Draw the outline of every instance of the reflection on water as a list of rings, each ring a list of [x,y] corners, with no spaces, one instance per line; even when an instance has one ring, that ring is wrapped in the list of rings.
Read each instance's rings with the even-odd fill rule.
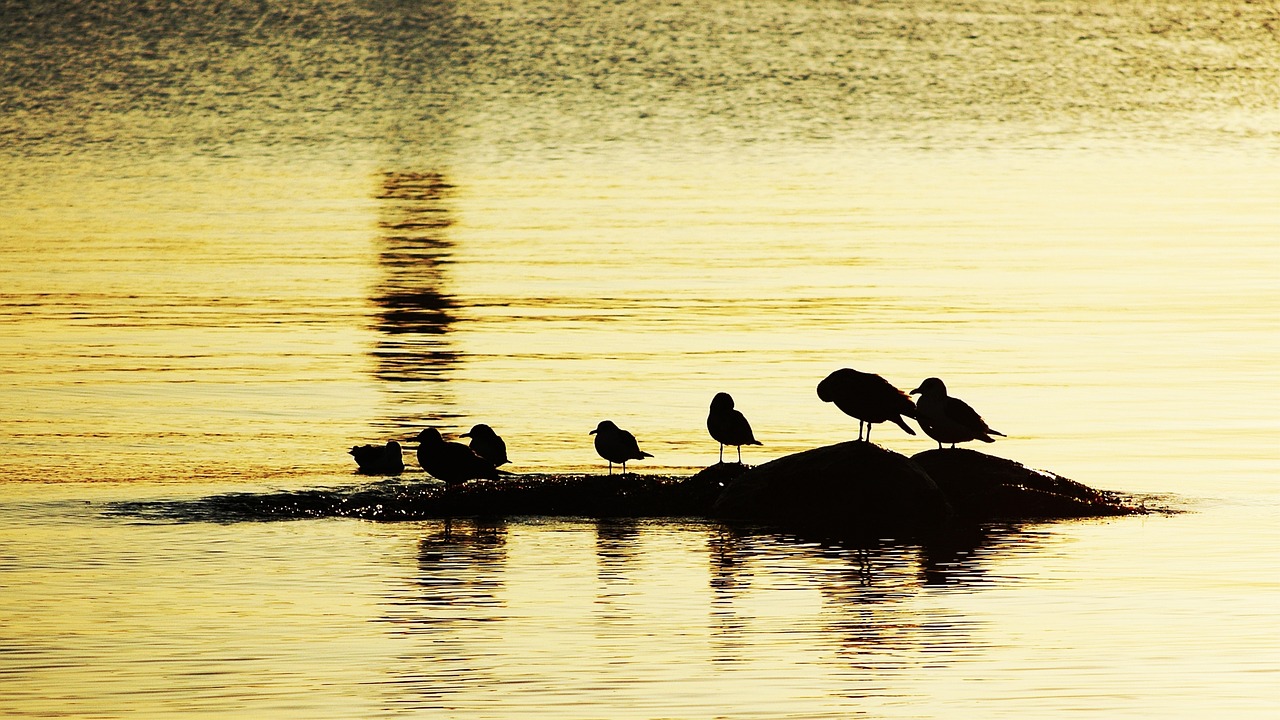
[[[989,528],[968,538],[984,545],[970,548],[964,562],[940,563],[929,574],[922,571],[930,551],[918,545],[884,542],[869,546],[807,541],[718,524],[608,519],[591,522],[548,520],[513,524],[469,522],[427,524],[418,547],[416,576],[389,594],[385,618],[394,634],[411,639],[418,652],[404,655],[389,688],[388,704],[418,710],[468,707],[480,717],[499,717],[518,710],[537,716],[586,702],[569,717],[595,716],[602,692],[624,717],[641,717],[669,700],[650,694],[683,686],[691,694],[683,711],[698,716],[705,703],[727,709],[752,707],[752,715],[800,717],[842,705],[830,697],[814,702],[826,683],[860,672],[860,682],[834,695],[853,701],[894,675],[936,663],[954,663],[977,654],[976,621],[919,605],[931,583],[956,589],[988,586],[982,568],[1000,562],[999,548],[1031,552],[1042,535],[1013,528]],[[761,698],[754,682],[772,686]],[[829,666],[827,671],[805,669],[812,663]],[[733,698],[713,691],[734,687]]]
[[[383,273],[372,299],[379,310],[374,327],[381,333],[375,351],[378,379],[395,382],[444,381],[460,359],[446,336],[454,319],[455,299],[448,294],[446,269],[453,246],[446,232],[453,222],[447,203],[447,195],[453,188],[439,172],[383,172],[378,194],[379,210],[378,265]]]
[[[422,637],[428,641],[421,652],[401,656],[392,666],[393,677],[388,679],[388,707],[406,706],[418,709],[442,710],[452,706],[450,697],[470,687],[494,688],[503,682],[501,665],[481,662],[477,655],[478,646],[502,642],[503,626],[495,621],[505,620],[504,577],[507,571],[506,528],[502,525],[468,524],[460,527],[448,522],[442,526],[429,528],[418,544],[417,571],[411,584],[387,609],[385,620],[393,633]]]

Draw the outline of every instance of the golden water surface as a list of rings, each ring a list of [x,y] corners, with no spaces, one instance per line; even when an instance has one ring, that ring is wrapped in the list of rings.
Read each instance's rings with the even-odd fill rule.
[[[1280,408],[1280,8],[1273,3],[915,2],[333,2],[128,3],[107,1],[6,4],[0,25],[0,529],[0,714],[9,717],[1060,717],[1273,717],[1280,709]],[[362,486],[345,449],[438,427],[452,435],[485,421],[506,437],[515,473],[603,471],[587,432],[606,417],[633,431],[653,459],[628,465],[635,472],[691,473],[717,458],[703,423],[712,394],[730,391],[764,445],[743,449],[749,464],[856,436],[856,423],[816,397],[817,381],[841,366],[879,373],[906,391],[936,374],[1008,437],[981,449],[1103,488],[1156,495],[1186,513],[1102,521],[986,527],[955,548],[888,540],[864,549],[689,521],[518,518],[444,525],[329,518],[286,522],[130,509],[227,493]],[[934,443],[881,424],[874,441],[910,456]]]

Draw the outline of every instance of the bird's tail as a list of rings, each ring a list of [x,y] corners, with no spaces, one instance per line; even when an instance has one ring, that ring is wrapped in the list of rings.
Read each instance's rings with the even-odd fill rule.
[[[900,417],[890,418],[907,433],[911,435],[916,435],[917,433],[907,424],[903,418],[899,416]]]
[[[988,428],[987,431],[988,434],[1003,437],[1008,437],[1005,434],[1000,432],[993,429]]]
[[[641,458],[649,457],[650,458],[655,457],[651,454],[643,451],[640,452]]]
[[[744,444],[761,446],[764,444],[759,441],[754,439]]]

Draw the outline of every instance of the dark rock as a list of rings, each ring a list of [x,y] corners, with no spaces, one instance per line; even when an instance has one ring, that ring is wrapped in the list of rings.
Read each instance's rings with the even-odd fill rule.
[[[1029,468],[1014,461],[966,449],[934,449],[917,454],[911,458],[930,475],[948,499],[960,519],[971,520],[1068,518],[1132,514],[1142,510],[1125,502],[1124,496],[1091,488],[1053,473]]]
[[[785,456],[751,469],[728,484],[713,508],[713,514],[721,519],[747,521],[844,535],[926,530],[944,523],[954,514],[942,492],[926,472],[905,456],[866,442],[851,441]]]
[[[358,515],[384,519],[436,517],[544,515],[551,516],[612,517],[673,517],[708,516],[727,479],[742,473],[743,465],[719,464],[690,477],[633,474],[601,475],[578,475],[508,474],[497,480],[475,480],[455,486],[447,491],[435,485],[415,485],[394,498],[381,497],[375,514],[361,510]]]
[[[1057,475],[1028,468],[1012,461],[964,449],[931,450],[909,458],[866,442],[852,441],[786,456],[754,468],[735,463],[718,463],[690,477],[631,474],[611,475],[503,474],[499,479],[467,481],[446,489],[443,483],[390,480],[348,487],[264,493],[232,493],[193,500],[117,503],[114,512],[151,517],[222,522],[335,516],[387,521],[453,517],[568,516],[601,518],[670,517],[709,517],[767,525],[810,536],[873,537],[933,534],[934,530],[956,531],[953,519],[968,523],[1118,515],[1158,511],[1145,505],[1148,499],[1095,490]]]

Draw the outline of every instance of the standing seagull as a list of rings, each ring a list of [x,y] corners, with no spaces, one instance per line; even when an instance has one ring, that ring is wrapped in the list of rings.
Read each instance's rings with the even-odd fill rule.
[[[844,413],[859,420],[859,440],[863,440],[863,425],[866,424],[866,441],[870,442],[871,424],[887,421],[894,422],[910,435],[916,435],[915,431],[907,425],[903,417],[916,417],[916,408],[911,398],[879,375],[861,372],[848,368],[843,368],[833,372],[817,385],[817,394],[823,402],[832,402]]]
[[[720,463],[723,463],[723,446],[728,445],[738,446],[738,463],[741,464],[741,445],[762,445],[754,437],[750,424],[743,414],[734,408],[734,401],[728,393],[720,392],[715,395],[710,405],[710,412],[707,419],[707,428],[710,434],[720,445]]]
[[[495,479],[499,477],[497,470],[488,462],[465,445],[455,442],[446,442],[435,428],[425,428],[416,438],[420,444],[416,454],[421,468],[434,477],[445,482],[447,489],[471,479],[482,478]]]
[[[617,427],[612,421],[604,420],[599,423],[597,428],[589,433],[596,435],[594,445],[598,454],[609,462],[609,471],[611,475],[613,463],[621,463],[625,475],[627,459],[641,459],[654,456],[646,452],[641,451],[633,434]]]
[[[470,437],[469,448],[490,463],[495,468],[509,462],[505,442],[488,424],[476,424],[467,433],[463,433],[460,437]]]
[[[980,415],[970,406],[960,399],[948,396],[946,386],[940,378],[931,377],[924,380],[911,394],[919,394],[917,419],[926,434],[938,442],[941,450],[943,443],[950,443],[953,449],[956,443],[977,440],[989,443],[995,442],[991,435],[1005,436],[1004,434],[990,428]]]

